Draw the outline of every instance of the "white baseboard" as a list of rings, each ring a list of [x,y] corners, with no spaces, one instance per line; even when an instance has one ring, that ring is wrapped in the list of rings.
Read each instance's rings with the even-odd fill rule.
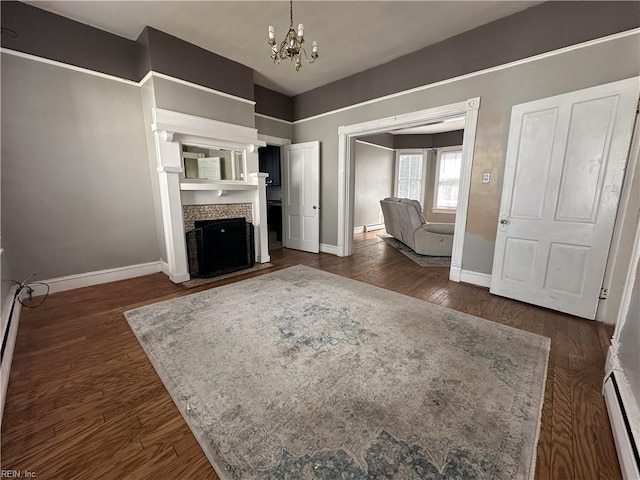
[[[365,226],[357,226],[359,227],[354,227],[354,234],[358,234],[366,232],[365,231]]]
[[[484,287],[490,287],[492,275],[488,274],[482,273],[464,270],[460,270],[460,282],[462,282]]]
[[[322,243],[320,245],[320,252],[332,254],[338,256],[344,256],[340,254],[343,252],[343,248],[341,247]]]
[[[49,285],[49,293],[54,293],[121,280],[142,276],[162,271],[161,261],[159,261],[121,267],[60,277],[41,281]],[[47,292],[44,286],[33,285],[34,295],[41,295]]]
[[[636,461],[633,449],[640,450],[640,408],[629,383],[624,369],[619,361],[617,352],[618,348],[617,342],[613,341],[607,355],[605,369],[606,373],[603,391],[619,461],[623,477],[628,480],[640,478],[640,466]],[[628,423],[631,433],[627,428]]]
[[[379,223],[377,224],[373,224],[367,225],[363,228],[365,228],[365,231],[369,232],[383,229],[385,228],[385,224],[383,223]]]
[[[10,374],[12,359],[16,341],[21,311],[21,304],[16,301],[12,315],[12,319],[8,334],[7,341],[0,371],[0,426],[1,426],[7,390]],[[9,291],[6,299],[3,299],[4,303],[2,311],[2,325],[8,325],[12,305],[17,286],[13,286]]]

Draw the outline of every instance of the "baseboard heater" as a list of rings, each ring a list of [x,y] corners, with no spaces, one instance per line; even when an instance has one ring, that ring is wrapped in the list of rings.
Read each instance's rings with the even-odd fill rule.
[[[640,432],[634,431],[632,425],[632,421],[629,416],[631,414],[625,406],[625,397],[629,402],[629,393],[625,393],[621,390],[626,390],[619,383],[616,378],[616,370],[613,370],[604,381],[603,391],[612,428],[615,443],[623,477],[627,480],[637,480],[640,476],[640,454],[638,446],[640,442]]]
[[[189,272],[191,277],[208,278],[252,267],[255,261],[254,230],[253,225],[242,218],[230,218],[232,219],[205,220],[195,221],[195,228],[186,234],[189,265]]]

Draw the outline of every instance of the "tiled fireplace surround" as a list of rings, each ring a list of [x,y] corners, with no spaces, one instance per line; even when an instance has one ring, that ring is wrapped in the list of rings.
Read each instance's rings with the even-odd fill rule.
[[[192,230],[194,227],[194,222],[200,220],[211,220],[235,218],[245,218],[248,222],[253,223],[252,203],[239,203],[235,204],[218,205],[214,204],[196,205],[183,205],[183,215],[185,232]]]
[[[266,144],[258,139],[256,129],[226,123],[157,108],[153,108],[151,129],[153,133],[157,165],[159,200],[162,215],[163,231],[166,248],[162,268],[172,281],[179,283],[189,280],[185,232],[192,229],[195,220],[231,218],[244,217],[254,225],[256,262],[263,263],[269,262],[266,215],[266,174],[258,172],[258,159],[257,148]],[[184,178],[182,162],[182,144],[243,150],[245,160],[244,171],[248,173],[243,181],[191,181]]]

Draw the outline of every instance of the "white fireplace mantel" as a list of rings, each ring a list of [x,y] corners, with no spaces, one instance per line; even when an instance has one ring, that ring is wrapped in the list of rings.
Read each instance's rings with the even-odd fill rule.
[[[187,253],[182,205],[197,193],[200,204],[204,196],[208,204],[251,203],[255,233],[255,242],[256,262],[263,263],[270,261],[268,250],[268,236],[266,216],[266,173],[259,173],[257,147],[267,144],[258,138],[257,130],[253,128],[232,124],[153,107],[151,129],[154,133],[160,201],[166,250],[167,273],[173,282],[178,283],[189,280]],[[183,178],[182,144],[196,145],[214,148],[225,148],[244,151],[245,172],[250,172],[243,181],[229,181],[187,180]]]

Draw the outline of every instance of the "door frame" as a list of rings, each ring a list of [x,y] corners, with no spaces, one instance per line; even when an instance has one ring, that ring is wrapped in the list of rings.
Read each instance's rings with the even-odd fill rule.
[[[267,145],[271,145],[280,147],[280,169],[282,173],[284,155],[284,151],[282,147],[292,144],[292,140],[288,138],[277,137],[263,134],[258,134],[258,139],[266,142]],[[282,222],[281,229],[282,246],[286,248],[284,233],[284,222]],[[284,201],[281,208],[282,219],[285,215],[286,214],[285,210]],[[281,173],[281,188],[284,188],[284,178]],[[266,198],[265,201],[266,204]]]
[[[459,203],[456,215],[450,273],[450,279],[459,283],[462,271],[462,257],[467,218],[467,214],[478,113],[480,105],[480,97],[474,97],[460,102],[356,124],[338,127],[338,241],[337,250],[338,256],[349,256],[353,254],[354,247],[353,230],[354,202],[354,174],[355,136],[382,133],[394,129],[407,128],[445,120],[449,118],[465,116],[465,124],[462,149],[462,160],[460,182]]]

